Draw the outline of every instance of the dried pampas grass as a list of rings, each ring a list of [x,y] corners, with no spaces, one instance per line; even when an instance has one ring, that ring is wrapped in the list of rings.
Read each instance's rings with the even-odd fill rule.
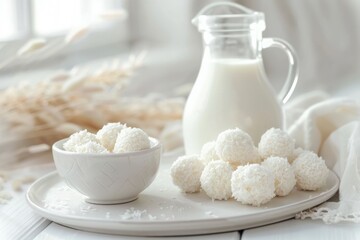
[[[83,38],[87,35],[89,31],[89,27],[85,26],[81,26],[81,27],[76,28],[70,31],[66,36],[64,40],[64,41],[66,44],[70,44],[78,41]]]
[[[110,9],[103,12],[99,15],[102,19],[110,21],[120,20],[124,20],[128,18],[128,12],[124,9]]]
[[[35,38],[37,39],[32,39],[28,41],[25,45],[18,50],[17,54],[18,56],[22,56],[25,55],[30,54],[41,49],[46,46],[47,41],[45,39],[41,38]]]
[[[91,132],[95,132],[108,122],[123,122],[130,126],[142,128],[154,137],[159,137],[166,124],[180,119],[182,115],[184,99],[160,99],[156,100],[149,98],[127,98],[122,96],[122,92],[128,83],[128,79],[141,64],[144,54],[132,56],[123,64],[117,61],[108,65],[92,73],[85,73],[81,71],[61,72],[47,80],[36,83],[22,83],[0,92],[0,130],[1,136],[7,136],[0,140],[0,166],[10,162],[26,159],[29,155],[46,150],[56,141],[82,129],[87,129]]]

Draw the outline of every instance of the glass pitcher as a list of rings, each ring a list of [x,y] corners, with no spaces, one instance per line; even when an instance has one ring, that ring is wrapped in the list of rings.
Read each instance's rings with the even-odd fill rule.
[[[224,130],[237,127],[249,133],[252,137],[256,145],[259,141],[261,136],[270,127],[283,128],[283,114],[280,101],[287,102],[295,89],[298,77],[298,69],[297,58],[291,46],[283,40],[272,38],[261,38],[265,27],[264,13],[256,12],[237,4],[225,2],[211,4],[202,9],[192,21],[198,28],[203,37],[204,52],[201,67],[196,81],[186,103],[183,119],[183,134],[186,154],[199,154],[202,147],[207,142],[216,140],[218,134]],[[273,47],[282,48],[287,54],[289,61],[289,70],[287,79],[278,97],[269,82],[265,73],[261,54],[262,49]],[[226,8],[226,14],[213,14],[217,11]]]

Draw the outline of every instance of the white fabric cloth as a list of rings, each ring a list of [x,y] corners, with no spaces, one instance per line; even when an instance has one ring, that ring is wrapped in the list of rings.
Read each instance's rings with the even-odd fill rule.
[[[298,214],[297,218],[304,218],[321,219],[327,223],[334,223],[342,221],[356,222],[360,224],[360,103],[354,100],[348,99],[330,99],[326,100],[326,94],[319,92],[315,92],[300,97],[289,103],[285,108],[289,128],[288,129],[289,134],[295,139],[298,146],[316,152],[325,159],[327,166],[335,172],[340,179],[339,198],[339,202],[327,202],[317,207]]]

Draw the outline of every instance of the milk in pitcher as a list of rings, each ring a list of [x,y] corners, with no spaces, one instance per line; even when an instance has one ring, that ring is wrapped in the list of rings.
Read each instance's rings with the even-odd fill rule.
[[[269,84],[264,73],[263,64],[261,59],[214,59],[210,58],[203,61],[199,74],[193,89],[187,101],[184,114],[183,131],[185,142],[186,154],[198,154],[203,145],[208,142],[216,139],[219,133],[225,130],[237,127],[249,133],[257,145],[262,134],[268,129],[272,127],[277,127],[282,128],[282,111],[276,96]]]

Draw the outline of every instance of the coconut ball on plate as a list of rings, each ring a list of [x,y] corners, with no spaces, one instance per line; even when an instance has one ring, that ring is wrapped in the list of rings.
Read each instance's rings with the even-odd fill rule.
[[[221,160],[216,160],[208,163],[205,167],[200,177],[201,187],[210,198],[220,200],[226,200],[230,198],[232,194],[231,189],[231,183],[232,169],[229,163]]]
[[[267,130],[262,136],[258,145],[258,149],[260,156],[264,159],[273,156],[288,158],[292,156],[295,146],[295,141],[289,135],[289,134],[284,131],[280,129],[270,128],[272,129]]]
[[[142,150],[151,148],[150,147],[150,141],[148,136],[142,129],[138,128],[132,128],[128,127],[130,128],[124,128],[117,137],[113,151],[115,153],[133,152]]]
[[[89,132],[86,129],[75,133],[71,135],[67,141],[63,144],[63,147],[66,151],[75,152],[77,147],[86,143],[91,142],[99,143],[98,138],[97,140],[96,135]]]
[[[260,158],[257,150],[254,145],[250,135],[238,128],[230,129],[223,132],[219,134],[215,144],[216,153],[221,159],[228,162],[233,165],[244,165],[248,163],[255,163],[260,162]]]
[[[99,140],[102,145],[109,151],[112,151],[116,142],[118,135],[126,126],[118,122],[119,123],[109,123],[105,125],[97,132],[96,136]]]
[[[219,160],[220,158],[217,154],[215,148],[215,141],[211,141],[203,145],[202,150],[201,148],[200,158],[202,162],[206,165],[210,162],[215,160]]]
[[[297,187],[303,190],[311,190],[313,191],[318,189],[325,185],[327,178],[329,174],[329,170],[326,165],[324,160],[313,152],[304,150],[295,160],[292,165],[295,175],[297,183],[296,182]]]
[[[200,191],[200,177],[204,168],[204,166],[200,159],[198,155],[186,155],[178,158],[172,165],[170,170],[173,183],[177,186],[184,192],[188,193],[192,193]]]
[[[98,143],[91,141],[76,147],[76,152],[79,153],[109,153],[109,152],[105,147]]]
[[[232,195],[235,199],[243,204],[247,204],[255,206],[259,206],[268,202],[275,196],[275,179],[273,173],[265,167],[258,164],[249,164],[247,165],[238,167],[237,170],[232,173],[231,182]]]
[[[295,186],[296,182],[294,171],[286,158],[276,157],[268,157],[263,163],[262,161],[262,166],[266,167],[267,169],[271,170],[274,175],[275,179],[275,192],[277,196],[285,196],[289,194]]]

